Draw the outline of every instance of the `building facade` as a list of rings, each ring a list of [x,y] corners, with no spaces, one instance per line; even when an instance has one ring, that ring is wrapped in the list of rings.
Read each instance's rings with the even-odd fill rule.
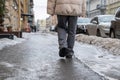
[[[34,14],[33,8],[34,4],[33,5],[33,0],[29,0],[28,4],[29,2],[28,7],[28,22],[31,28],[34,27],[35,27],[35,23]]]
[[[50,27],[55,26],[56,26],[58,22],[57,19],[57,15],[53,15],[55,16],[50,16],[47,18],[46,19],[46,29],[48,29],[49,31]]]
[[[18,28],[18,4],[17,0],[9,0],[11,1],[8,0],[5,2],[6,10],[4,21],[4,27],[12,27],[12,28],[15,32]]]
[[[34,14],[32,8],[33,10],[33,0],[6,0],[5,4],[6,8],[5,16],[4,21],[4,26],[5,28],[10,27],[12,27],[12,31],[21,31],[26,28],[27,24],[30,23],[29,20],[29,16],[31,18],[32,16],[32,21],[31,22],[34,23]]]
[[[106,0],[87,0],[86,3],[86,7],[87,7],[86,11],[88,11],[86,13],[87,17],[92,17],[96,15],[105,14],[106,12]]]
[[[115,14],[116,11],[119,6],[120,8],[120,0],[106,0],[106,14]]]
[[[86,13],[87,17],[92,17],[96,15],[100,15],[103,14],[101,15],[108,14],[115,14],[116,11],[119,6],[120,8],[120,0],[87,0],[86,3],[87,7],[86,5],[87,9],[86,12],[87,10],[87,15]]]
[[[39,25],[39,30],[45,30],[46,28],[46,19],[41,19],[43,20],[37,20],[37,25]]]

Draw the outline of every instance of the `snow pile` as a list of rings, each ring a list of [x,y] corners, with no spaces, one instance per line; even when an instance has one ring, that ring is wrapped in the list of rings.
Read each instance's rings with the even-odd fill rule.
[[[113,55],[106,51],[105,52],[100,48],[93,45],[86,44],[82,43],[76,42],[76,45],[74,49],[75,53],[75,56],[84,63],[88,66],[94,71],[100,75],[105,76],[107,78],[109,79],[107,80],[120,80],[120,56]]]
[[[15,45],[24,41],[26,39],[18,38],[14,36],[14,40],[8,39],[6,38],[0,39],[0,50],[1,50],[5,47],[12,46],[10,45]]]
[[[76,40],[79,42],[81,42],[89,44],[95,45],[102,48],[107,50],[111,53],[115,55],[120,55],[120,40],[119,39],[105,38],[95,36],[91,36],[80,34],[76,36]]]
[[[31,33],[23,32],[22,35],[23,38],[27,39],[31,36],[29,35],[34,33]]]

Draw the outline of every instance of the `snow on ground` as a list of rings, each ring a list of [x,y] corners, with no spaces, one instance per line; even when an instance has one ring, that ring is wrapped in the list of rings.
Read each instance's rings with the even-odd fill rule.
[[[104,38],[95,36],[91,36],[80,34],[76,36],[78,37],[75,39],[79,42],[85,43],[97,46],[102,48],[108,51],[110,52],[108,53],[111,53],[115,55],[120,55],[120,39]]]
[[[75,52],[75,56],[87,65],[96,72],[110,79],[111,80],[120,80],[120,51],[119,53],[120,49],[120,40],[118,39],[102,38],[94,36],[80,35],[77,36],[77,41],[79,42],[76,42],[74,50]],[[33,35],[34,37],[34,34],[36,34],[40,35],[41,33],[23,33],[23,38],[15,38],[14,40],[3,38],[5,39],[0,39],[0,50],[7,46],[14,45],[15,45],[22,42],[23,41],[27,39]],[[57,41],[57,37],[56,37],[56,41]],[[54,36],[56,35],[52,35],[51,36]],[[49,34],[50,39],[51,37],[50,36]]]
[[[117,39],[103,38],[92,36],[81,35],[77,36],[77,40],[80,41],[75,43],[77,43],[75,47],[75,56],[87,65],[96,72],[106,77],[110,80],[120,80],[120,51],[119,53],[120,49],[119,50],[120,46],[120,41]]]
[[[107,38],[103,38],[95,36],[91,36],[80,34],[76,36],[77,43],[76,41],[74,50],[75,52],[75,57],[76,57],[84,63],[93,70],[97,73],[103,76],[104,76],[110,80],[120,80],[120,40],[118,39]]]
[[[117,56],[113,55],[106,51],[107,52],[101,51],[103,50],[98,47],[91,45],[81,43],[75,42],[77,43],[75,47],[75,56],[79,59],[84,63],[87,65],[93,70],[101,75],[102,75],[110,79],[111,80],[120,80],[120,56]]]
[[[4,38],[0,39],[0,50],[1,50],[5,47],[6,47],[10,46],[15,45],[24,41],[26,39],[21,38],[17,38],[15,35],[13,41],[12,39]]]

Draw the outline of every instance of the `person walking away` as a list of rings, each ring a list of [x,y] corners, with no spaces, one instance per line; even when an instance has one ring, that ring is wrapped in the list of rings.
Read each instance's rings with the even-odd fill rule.
[[[80,16],[85,16],[85,0],[48,0],[47,3],[47,13],[51,15],[51,16],[56,15],[57,15],[58,24],[57,27],[58,38],[59,48],[59,56],[61,57],[72,58],[72,57],[74,53],[73,49],[74,47],[75,39],[76,31],[77,17]]]

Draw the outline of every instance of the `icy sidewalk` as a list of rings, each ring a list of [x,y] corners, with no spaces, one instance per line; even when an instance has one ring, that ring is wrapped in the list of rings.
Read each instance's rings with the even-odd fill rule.
[[[119,56],[120,52],[118,51],[120,51],[119,47],[120,45],[120,41],[118,39],[102,38],[94,36],[80,35],[77,38],[77,40],[80,42],[76,42],[75,51],[75,56],[79,59],[84,63],[87,65],[96,72],[102,75],[107,77],[108,79],[113,80],[120,80],[120,54]]]
[[[22,38],[17,38],[15,35],[13,40],[6,38],[0,39],[0,50],[1,50],[5,47],[7,47],[15,45],[23,42],[24,41],[26,40]]]
[[[76,57],[88,66],[93,70],[99,74],[103,76],[104,76],[110,80],[120,80],[120,54],[119,56],[120,52],[118,51],[120,51],[119,47],[120,45],[120,41],[119,39],[103,38],[94,36],[90,36],[79,34],[81,35],[77,35],[77,39],[75,40],[79,41],[75,43],[75,47],[74,49],[75,53],[75,57]]]
[[[92,37],[94,40],[93,41],[96,40],[97,45],[93,46],[93,45],[92,40],[91,42],[89,35],[88,37],[83,35],[81,36],[84,37],[79,39],[84,39],[80,41],[82,42],[76,42],[74,50],[75,50],[75,57],[76,57],[80,60],[87,65],[96,72],[110,79],[111,80],[120,80],[120,57],[119,55],[115,55],[111,54],[106,50],[107,51],[103,51],[103,47],[99,47],[99,46],[103,46],[103,43],[105,46],[105,42],[101,42],[104,41],[100,38],[96,37]],[[48,39],[49,37],[49,42],[47,43],[43,43],[43,45],[46,44],[51,43],[49,44],[53,44],[57,45],[54,47],[58,47],[57,41],[57,37],[58,36],[47,33],[25,33],[23,34],[24,38],[21,39],[17,38],[13,40],[5,39],[1,39],[0,42],[0,46],[2,46],[2,48],[6,46],[15,45],[22,42],[23,41],[28,39],[33,36],[38,34],[39,35],[44,35]],[[40,39],[34,39],[37,41]],[[53,49],[52,47],[51,50],[53,50]],[[54,49],[56,52],[57,50]],[[107,41],[108,43],[110,42],[108,41]],[[96,46],[99,45],[98,47]],[[98,43],[97,41],[98,39]]]
[[[108,78],[110,80],[120,80],[120,40],[118,39],[107,38],[103,38],[95,36],[90,36],[86,35],[80,34],[76,36],[76,38],[77,42],[76,42],[74,50],[75,52],[75,57],[76,57],[91,68],[93,70],[99,74],[104,76]]]
[[[4,38],[0,39],[0,50],[1,50],[5,47],[7,47],[15,45],[21,43],[26,40],[31,36],[29,35],[35,34],[37,33],[27,33],[23,32],[23,34],[22,32],[23,38],[17,38],[15,35],[13,40],[6,38]]]
[[[111,54],[106,51],[107,52],[102,51],[102,49],[98,48],[98,47],[86,44],[84,44],[76,42],[75,51],[75,56],[80,60],[87,65],[93,70],[101,75],[105,76],[106,77],[110,80],[120,80],[120,56],[115,56]]]

